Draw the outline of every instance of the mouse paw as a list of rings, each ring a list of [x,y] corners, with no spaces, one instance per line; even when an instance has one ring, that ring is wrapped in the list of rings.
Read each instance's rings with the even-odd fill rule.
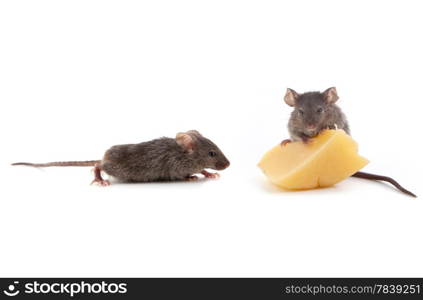
[[[198,176],[192,175],[186,177],[186,181],[194,181],[198,180]]]
[[[200,172],[207,178],[209,178],[216,179],[220,177],[219,173],[210,173],[204,170],[205,171]]]
[[[290,139],[286,139],[284,140],[280,143],[282,147],[283,146],[284,146],[292,142]]]
[[[105,187],[106,186],[110,186],[111,184],[109,180],[104,180],[94,179],[91,183],[91,185],[94,184]]]
[[[305,144],[310,144],[312,139],[310,138],[302,138],[302,142]]]

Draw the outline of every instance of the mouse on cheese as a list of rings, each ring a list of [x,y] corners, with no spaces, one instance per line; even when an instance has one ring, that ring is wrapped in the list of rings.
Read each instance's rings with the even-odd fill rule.
[[[289,143],[283,146],[279,144],[267,152],[260,161],[258,165],[271,182],[282,188],[295,190],[308,189],[331,186],[349,177],[368,164],[368,160],[358,155],[358,145],[353,139],[342,130],[324,130],[316,137],[312,139],[307,143],[300,142],[295,142]]]

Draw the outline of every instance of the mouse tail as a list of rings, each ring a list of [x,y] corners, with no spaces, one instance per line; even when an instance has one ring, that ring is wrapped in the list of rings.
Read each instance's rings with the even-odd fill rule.
[[[54,167],[52,166],[59,167],[76,166],[80,167],[89,166],[95,166],[95,164],[97,164],[101,162],[100,160],[93,160],[89,161],[73,161],[59,162],[39,163],[34,163],[20,162],[14,163],[11,165],[16,166],[20,166],[43,167]]]
[[[395,180],[389,177],[385,176],[368,173],[362,172],[357,172],[351,176],[353,177],[365,179],[382,181],[389,182],[399,190],[404,193],[408,195],[413,197],[417,197],[415,194],[409,191],[403,187]]]

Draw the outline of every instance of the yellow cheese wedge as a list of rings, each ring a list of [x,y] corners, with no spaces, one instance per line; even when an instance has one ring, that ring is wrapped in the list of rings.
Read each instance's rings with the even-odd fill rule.
[[[285,189],[308,189],[331,186],[349,177],[369,163],[368,160],[358,155],[358,145],[353,139],[342,130],[326,130],[313,139],[309,143],[297,142],[289,143],[284,146],[278,145],[266,153],[258,165],[271,182]]]

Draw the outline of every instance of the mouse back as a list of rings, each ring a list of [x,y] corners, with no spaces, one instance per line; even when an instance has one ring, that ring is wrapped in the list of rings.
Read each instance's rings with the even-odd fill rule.
[[[192,130],[187,132],[177,134],[175,138],[171,138],[165,137],[149,141],[136,144],[130,144],[113,146],[105,154],[100,167],[108,174],[122,180],[127,181],[140,182],[181,180],[190,176],[193,174],[202,172],[206,168],[221,170],[229,166],[229,162],[219,148],[212,142],[208,139],[204,137],[197,131]]]

